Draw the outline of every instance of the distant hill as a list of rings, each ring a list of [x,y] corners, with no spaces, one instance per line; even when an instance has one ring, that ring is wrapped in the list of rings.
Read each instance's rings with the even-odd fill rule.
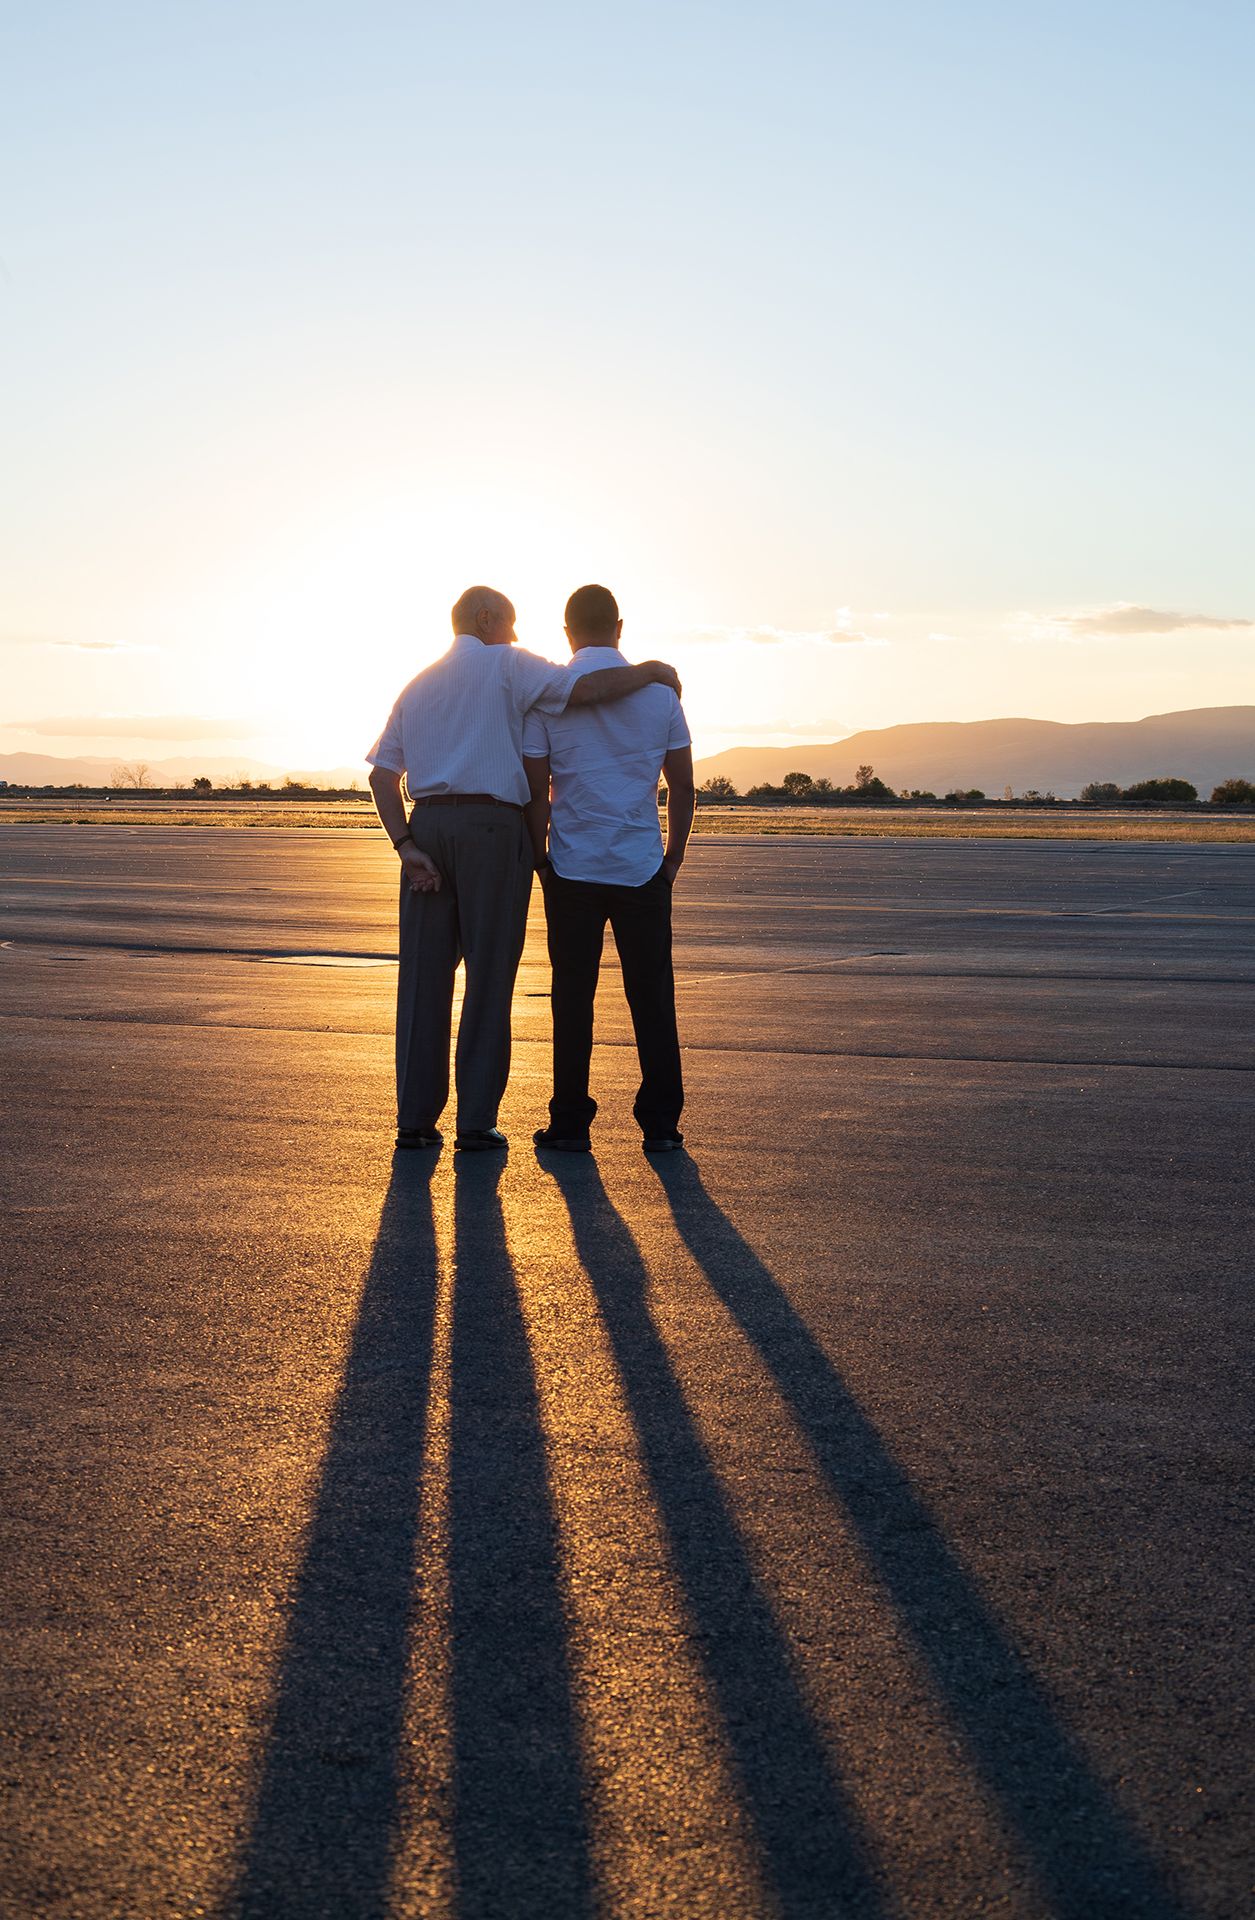
[[[326,787],[347,787],[354,779],[364,786],[367,771],[363,766],[311,771],[262,763],[245,757],[183,756],[152,760],[141,754],[116,755],[108,757],[64,757],[20,752],[0,755],[0,778],[16,785],[71,785],[108,786],[115,768],[122,762],[146,761],[154,786],[172,786],[205,775],[217,784],[233,784],[242,776],[254,781],[267,780],[279,786],[289,774]]]
[[[1205,798],[1220,780],[1234,773],[1255,779],[1255,705],[1186,710],[1130,722],[1068,724],[1024,718],[902,725],[859,732],[842,741],[782,748],[736,747],[697,763],[698,781],[724,773],[741,792],[760,782],[777,783],[794,768],[845,786],[852,783],[857,766],[867,763],[895,790],[918,787],[942,793],[953,787],[978,787],[994,798],[1009,784],[1017,794],[1031,787],[1072,798],[1091,780],[1112,780],[1124,786],[1153,775],[1174,774],[1191,780]],[[217,784],[234,783],[239,776],[280,784],[289,773],[332,788],[365,783],[365,767],[308,770],[265,764],[241,756],[184,756],[148,761],[154,785],[172,785],[205,774]],[[0,778],[14,784],[107,786],[120,757],[69,757],[24,753],[0,754]]]
[[[1090,781],[1111,780],[1123,786],[1146,777],[1169,774],[1190,779],[1205,799],[1215,784],[1232,773],[1255,779],[1255,706],[1229,706],[1156,715],[1138,721],[1071,724],[1029,719],[910,724],[861,731],[840,742],[779,748],[736,747],[696,763],[698,783],[717,773],[728,777],[741,792],[758,783],[779,784],[786,772],[796,769],[840,785],[852,785],[856,767],[868,763],[893,789],[920,788],[942,793],[953,788],[978,788],[997,798],[1008,784],[1017,794],[1032,788],[1074,798]]]

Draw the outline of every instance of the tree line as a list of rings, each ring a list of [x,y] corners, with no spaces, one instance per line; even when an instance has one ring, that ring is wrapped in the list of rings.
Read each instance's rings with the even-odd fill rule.
[[[954,788],[940,795],[930,790],[914,788],[896,792],[880,778],[869,764],[858,767],[853,784],[839,787],[826,778],[816,778],[803,771],[788,771],[779,785],[764,782],[750,787],[743,797],[729,778],[717,774],[703,782],[699,790],[709,800],[723,801],[740,799],[818,804],[842,804],[901,799],[915,802],[978,803],[991,798],[983,790]],[[1110,781],[1092,781],[1080,792],[1080,803],[1096,805],[1194,805],[1200,800],[1197,788],[1187,780],[1173,775],[1144,779],[1124,788]],[[1255,806],[1255,782],[1234,775],[1217,784],[1210,796],[1212,806]],[[1004,803],[1018,801],[1033,804],[1061,804],[1055,793],[1031,788],[1017,795],[1009,785],[998,798]]]
[[[159,785],[148,762],[120,763],[114,767],[109,785],[113,791],[143,791],[155,793],[190,792],[201,795],[213,793],[271,796],[359,792],[359,783],[354,779],[347,788],[326,788],[311,780],[289,775],[277,786],[268,779],[252,779],[241,774],[235,781],[222,783],[216,789],[212,779],[205,775],[195,777],[190,782],[178,781],[169,786]]]
[[[744,796],[727,776],[713,775],[698,788],[707,801],[780,801],[818,805],[896,801],[973,805],[993,799],[1002,803],[1065,804],[1054,792],[1029,788],[1017,794],[1009,785],[996,797],[976,788],[953,788],[941,794],[918,787],[896,791],[877,775],[870,764],[859,765],[852,784],[842,786],[800,770],[787,772],[778,786],[765,782],[750,786]],[[1098,806],[1135,805],[1192,806],[1200,801],[1196,785],[1179,776],[1156,776],[1123,787],[1112,781],[1091,781],[1081,791],[1079,803]],[[242,776],[215,789],[222,795],[285,797],[323,793],[351,796],[360,790],[355,780],[348,789],[328,789],[289,774],[279,785]],[[116,765],[109,785],[115,790],[208,794],[215,791],[214,782],[206,775],[165,788],[159,787],[147,762]],[[1214,786],[1208,804],[1224,807],[1255,806],[1255,781],[1234,775]]]

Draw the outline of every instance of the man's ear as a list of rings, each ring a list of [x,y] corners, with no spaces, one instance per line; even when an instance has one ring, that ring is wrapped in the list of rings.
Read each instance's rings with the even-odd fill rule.
[[[572,653],[578,651],[578,643],[569,626],[564,626],[564,630]]]
[[[622,636],[624,622],[622,618],[617,621],[615,630],[616,636],[616,641],[620,640]]]

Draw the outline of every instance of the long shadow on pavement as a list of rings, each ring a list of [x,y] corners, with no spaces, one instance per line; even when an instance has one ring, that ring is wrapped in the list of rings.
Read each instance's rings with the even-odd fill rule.
[[[555,1158],[543,1164],[565,1198],[579,1255],[597,1299],[639,1440],[644,1467],[694,1622],[697,1645],[717,1699],[732,1761],[754,1823],[780,1913],[788,1920],[840,1913],[854,1920],[875,1920],[892,1910],[862,1831],[799,1689],[790,1657],[703,1445],[647,1300],[649,1274],[592,1161]]]
[[[1057,1718],[1047,1695],[970,1579],[908,1477],[784,1290],[707,1191],[692,1160],[680,1155],[652,1164],[670,1203],[678,1232],[717,1295],[765,1361],[782,1397],[798,1421],[900,1619],[922,1657],[989,1791],[1019,1842],[1055,1915],[1072,1920],[1185,1920],[1188,1910],[1169,1889],[1134,1829],[1091,1770],[1082,1749]]]
[[[338,1920],[383,1920],[396,1839],[398,1771],[410,1629],[415,1602],[414,1568],[431,1369],[438,1259],[429,1186],[436,1156],[421,1154],[398,1158],[384,1204],[330,1429],[305,1549],[279,1660],[275,1704],[260,1786],[231,1908],[245,1920],[286,1920],[335,1914]]]
[[[399,1836],[400,1766],[411,1630],[422,1596],[415,1591],[415,1564],[431,1377],[438,1267],[430,1184],[438,1159],[425,1154],[399,1158],[386,1197],[336,1405],[279,1663],[273,1718],[258,1795],[229,1911],[248,1920],[386,1920]],[[454,1804],[452,1834],[458,1919],[583,1920],[594,1904],[558,1572],[558,1551],[535,1378],[497,1191],[504,1163],[493,1154],[455,1162],[455,1234],[449,1453],[449,1556]]]
[[[559,1573],[559,1546],[533,1362],[498,1195],[503,1159],[477,1154],[455,1162],[455,1273],[451,1364],[450,1515],[453,1728],[455,1763],[454,1845],[460,1919],[578,1920],[594,1911],[589,1846]]]

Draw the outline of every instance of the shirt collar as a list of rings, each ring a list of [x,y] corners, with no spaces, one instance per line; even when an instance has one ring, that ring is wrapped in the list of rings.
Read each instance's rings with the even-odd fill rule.
[[[569,663],[570,669],[576,672],[590,671],[601,668],[628,664],[619,648],[609,647],[587,646],[579,649],[573,654]]]

